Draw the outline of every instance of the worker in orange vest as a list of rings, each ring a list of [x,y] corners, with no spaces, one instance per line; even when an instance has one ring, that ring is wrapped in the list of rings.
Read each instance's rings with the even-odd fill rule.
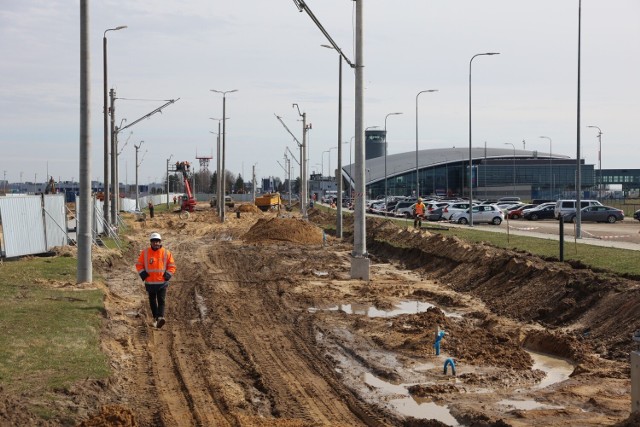
[[[145,288],[149,296],[149,300],[152,313],[154,319],[153,324],[154,327],[161,328],[165,323],[164,313],[165,309],[165,299],[169,281],[175,273],[176,267],[174,259],[170,251],[162,247],[162,240],[159,233],[155,232],[150,235],[150,247],[143,250],[140,254],[136,265],[136,269],[141,278],[145,283]]]
[[[421,222],[424,217],[425,211],[426,211],[426,207],[423,202],[421,198],[418,198],[418,200],[414,207],[414,227],[417,228],[421,228]]]

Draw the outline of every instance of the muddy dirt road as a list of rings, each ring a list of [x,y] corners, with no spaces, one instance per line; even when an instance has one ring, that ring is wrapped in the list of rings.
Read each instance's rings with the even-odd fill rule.
[[[372,279],[369,283],[349,278],[351,244],[348,235],[342,243],[327,235],[325,246],[320,225],[332,223],[335,217],[314,210],[308,224],[287,213],[285,218],[247,208],[240,218],[230,214],[223,225],[204,207],[184,221],[174,214],[157,214],[153,220],[132,223],[130,237],[135,248],[122,259],[99,260],[108,279],[103,346],[110,358],[114,377],[101,389],[86,390],[86,409],[78,415],[84,426],[110,425],[171,426],[385,426],[580,426],[631,425],[628,353],[632,348],[630,333],[639,326],[640,303],[638,283],[528,256],[481,245],[469,245],[454,238],[403,229],[382,220],[370,220],[367,227]],[[139,250],[146,245],[151,231],[161,232],[164,245],[175,253],[178,270],[168,290],[167,323],[161,330],[152,328],[145,292],[133,266]],[[439,355],[435,354],[434,343],[437,330],[444,331]],[[448,358],[455,366],[455,376],[443,367]]]

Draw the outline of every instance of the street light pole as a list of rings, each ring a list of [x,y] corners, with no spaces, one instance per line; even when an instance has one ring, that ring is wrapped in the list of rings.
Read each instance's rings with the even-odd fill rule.
[[[505,143],[505,145],[512,145],[513,149],[513,174],[512,172],[513,178],[513,194],[515,197],[516,183],[516,166],[515,145],[512,143]]]
[[[598,129],[598,135],[597,135],[599,142],[598,160],[599,162],[599,174],[598,197],[602,199],[603,181],[602,172],[601,151],[601,139],[602,133],[601,129],[597,126],[586,126],[589,128],[594,128]]]
[[[553,185],[552,161],[552,140],[550,137],[544,136],[540,136],[540,138],[547,139],[549,140],[549,155],[550,175],[550,181],[549,186],[550,184],[551,197],[549,198],[553,199],[554,190]]]
[[[385,197],[384,199],[385,203],[385,217],[387,214],[387,196],[388,198],[387,189],[387,153],[388,149],[387,142],[387,118],[392,115],[399,115],[403,113],[399,112],[393,112],[395,113],[390,113],[385,116],[384,133],[384,172],[385,178],[384,183],[385,193],[384,191]]]
[[[223,96],[222,132],[221,162],[221,172],[222,176],[217,178],[221,180],[223,194],[218,196],[218,202],[220,209],[220,216],[221,222],[224,222],[225,218],[224,193],[226,192],[225,171],[226,145],[226,94],[229,93],[237,92],[237,89],[226,91],[222,91],[211,89],[210,91],[222,94]],[[222,203],[221,205],[220,198],[222,196]]]
[[[476,54],[472,56],[469,62],[469,127],[469,194],[470,218],[469,225],[473,228],[473,211],[472,209],[473,203],[472,170],[472,126],[471,103],[471,87],[472,65],[473,59],[479,56],[484,56],[497,55],[500,53],[493,52],[484,53]]]
[[[416,197],[418,198],[420,197],[419,186],[419,170],[418,147],[418,98],[420,94],[427,92],[436,92],[439,90],[423,90],[418,92],[416,96],[416,153]]]
[[[103,34],[103,126],[104,148],[104,187],[103,194],[104,198],[103,203],[103,214],[105,222],[108,226],[109,222],[109,145],[109,132],[108,117],[109,113],[108,104],[108,77],[107,56],[107,40],[106,33],[110,31],[115,31],[127,28],[127,26],[117,26],[117,27],[105,30]]]

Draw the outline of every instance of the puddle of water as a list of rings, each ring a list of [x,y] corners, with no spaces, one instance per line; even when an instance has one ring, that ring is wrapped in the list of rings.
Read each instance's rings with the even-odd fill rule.
[[[310,312],[314,313],[319,310],[340,311],[344,312],[348,314],[365,315],[372,318],[377,317],[389,318],[398,316],[404,314],[415,314],[427,311],[430,308],[435,306],[429,303],[417,301],[402,301],[394,306],[394,308],[390,310],[380,310],[373,306],[366,304],[342,304],[333,306],[321,307],[315,307],[309,308]],[[459,313],[445,312],[445,316],[450,317],[463,317]]]
[[[504,399],[496,403],[505,406],[512,407],[518,410],[523,410],[546,409],[563,409],[562,406],[551,405],[539,403],[534,400],[514,400]]]
[[[529,351],[527,351],[534,360],[533,369],[538,369],[544,371],[546,374],[545,378],[533,388],[537,389],[541,389],[553,384],[561,382],[569,378],[569,375],[574,371],[574,366],[569,362],[563,359],[548,355]]]
[[[439,405],[429,399],[423,398],[415,398],[410,395],[408,391],[408,387],[413,384],[393,384],[382,380],[369,373],[365,373],[364,378],[365,383],[382,391],[390,395],[395,395],[400,397],[391,399],[387,402],[397,411],[403,415],[423,419],[435,419],[449,426],[456,427],[460,425],[454,417],[450,413],[447,405]]]

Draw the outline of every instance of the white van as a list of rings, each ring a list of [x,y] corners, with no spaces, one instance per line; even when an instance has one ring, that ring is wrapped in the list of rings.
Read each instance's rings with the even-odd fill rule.
[[[554,215],[556,219],[560,219],[560,217],[570,213],[576,212],[576,200],[557,200],[554,211]],[[581,209],[588,206],[603,206],[598,200],[580,200]]]

